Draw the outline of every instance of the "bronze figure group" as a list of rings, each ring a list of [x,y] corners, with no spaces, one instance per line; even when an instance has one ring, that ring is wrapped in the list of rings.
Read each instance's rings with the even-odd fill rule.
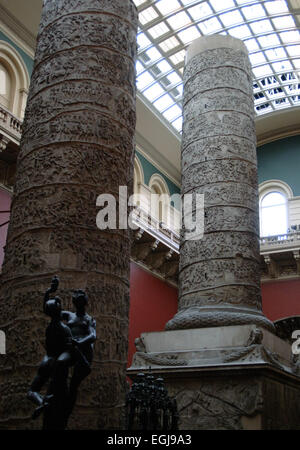
[[[46,353],[39,367],[38,372],[32,383],[28,392],[27,397],[38,406],[33,413],[33,419],[43,413],[43,429],[65,429],[70,415],[76,402],[78,388],[83,379],[87,377],[91,371],[91,365],[93,357],[93,344],[96,339],[96,321],[85,312],[88,301],[87,296],[83,290],[75,290],[72,295],[75,312],[62,310],[62,300],[57,296],[49,297],[58,290],[59,280],[56,275],[52,280],[50,288],[45,293],[43,307],[44,313],[52,319],[46,329],[46,337],[45,341]],[[41,395],[40,391],[49,380],[49,385],[45,395]],[[69,379],[69,370],[72,366],[72,373]]]

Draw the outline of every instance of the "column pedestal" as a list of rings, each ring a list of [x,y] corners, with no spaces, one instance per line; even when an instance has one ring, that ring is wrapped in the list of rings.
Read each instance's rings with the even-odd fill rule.
[[[147,371],[150,366],[153,373],[161,374],[166,381],[169,394],[177,399],[180,430],[263,429],[299,429],[300,395],[299,369],[293,360],[291,352],[291,345],[268,331],[260,329],[253,325],[244,325],[198,329],[143,333],[137,342],[137,352],[134,356],[132,365],[127,374],[132,378],[141,371]]]

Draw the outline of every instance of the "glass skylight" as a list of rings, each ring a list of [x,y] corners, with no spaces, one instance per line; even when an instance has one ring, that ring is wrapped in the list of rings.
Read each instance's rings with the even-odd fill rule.
[[[300,0],[152,0],[134,0],[139,12],[137,79],[138,95],[145,100],[172,130],[180,135],[182,128],[182,103],[184,62],[186,49],[193,40],[203,35],[218,34],[229,34],[243,40],[248,49],[253,73],[253,90],[255,110],[256,115],[271,113],[279,109],[300,105],[300,17],[299,12]]]

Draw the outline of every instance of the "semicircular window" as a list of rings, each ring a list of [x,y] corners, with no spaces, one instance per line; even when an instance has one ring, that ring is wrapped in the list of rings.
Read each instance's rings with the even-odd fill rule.
[[[287,199],[285,195],[279,192],[270,192],[263,197],[261,201],[260,210],[260,236],[271,236],[275,235],[286,234],[288,228],[287,205]]]

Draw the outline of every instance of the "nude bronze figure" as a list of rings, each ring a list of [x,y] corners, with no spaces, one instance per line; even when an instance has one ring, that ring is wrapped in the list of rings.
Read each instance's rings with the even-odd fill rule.
[[[39,367],[36,375],[27,394],[28,398],[38,406],[33,414],[33,419],[44,413],[43,429],[62,429],[66,428],[68,420],[76,401],[79,385],[91,371],[91,365],[93,357],[93,344],[96,338],[96,322],[86,312],[88,299],[84,291],[80,290],[73,291],[72,299],[76,312],[62,311],[61,299],[58,297],[50,298],[50,294],[54,293],[58,289],[59,279],[55,276],[52,280],[50,288],[45,292],[43,307],[44,313],[52,318],[46,330],[46,337],[45,341],[46,353]],[[49,381],[48,391],[44,396],[39,393],[47,381]],[[69,384],[68,380],[69,370],[73,366],[73,371]]]

